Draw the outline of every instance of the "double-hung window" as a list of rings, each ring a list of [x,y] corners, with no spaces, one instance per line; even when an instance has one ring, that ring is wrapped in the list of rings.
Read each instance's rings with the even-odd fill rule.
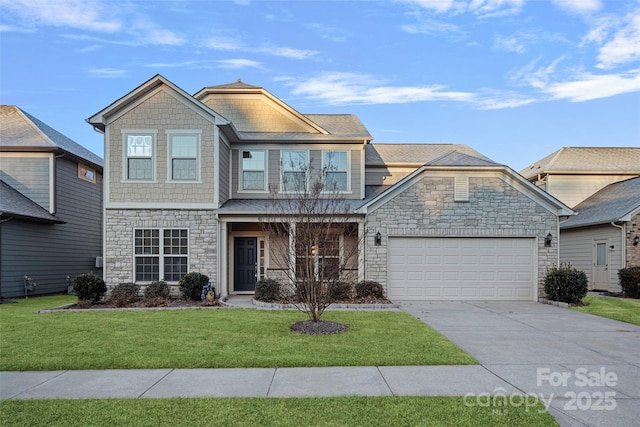
[[[308,152],[300,150],[283,150],[281,156],[282,180],[281,189],[286,192],[303,192],[307,187],[307,175],[309,167]]]
[[[151,131],[130,131],[132,132],[123,131],[125,142],[125,176],[127,180],[134,180],[151,181],[155,179],[154,169],[155,170],[154,162],[155,150],[155,133]]]
[[[163,280],[173,282],[178,281],[187,273],[188,263],[188,229],[136,229],[134,234],[135,270],[135,281],[145,282]]]
[[[312,277],[315,280],[325,281],[330,280],[338,280],[340,273],[340,234],[329,234],[324,236],[318,236],[318,240],[314,242],[308,241],[304,239],[296,243],[296,277],[300,280],[307,280]],[[311,243],[310,247],[303,246],[303,244]]]
[[[348,155],[347,151],[323,151],[323,159],[325,178],[325,191],[349,191],[348,172]]]
[[[169,145],[168,168],[169,179],[173,181],[196,181],[199,179],[200,137],[200,131],[172,130],[168,130],[167,133]]]
[[[265,151],[257,150],[241,150],[241,190],[248,191],[266,191],[266,185],[265,172],[266,170],[266,155]]]

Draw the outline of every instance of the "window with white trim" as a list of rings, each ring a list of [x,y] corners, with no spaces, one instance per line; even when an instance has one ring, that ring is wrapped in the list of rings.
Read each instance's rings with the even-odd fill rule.
[[[181,130],[179,131],[167,131],[169,145],[168,152],[168,179],[174,181],[197,181],[199,177],[200,139],[200,132],[188,131]]]
[[[305,190],[307,186],[307,175],[309,167],[308,152],[300,150],[282,150],[281,155],[282,177],[281,190],[288,192],[300,192]]]
[[[125,138],[126,144],[125,149],[126,155],[125,164],[126,180],[136,180],[151,181],[155,179],[154,168],[154,158],[155,150],[154,143],[155,135],[150,133],[126,133]]]
[[[262,150],[240,150],[241,156],[240,162],[241,170],[241,190],[248,191],[266,191],[266,152]]]
[[[323,151],[323,159],[325,178],[325,191],[348,191],[349,187],[348,176],[348,155],[347,151]]]
[[[317,242],[313,243],[310,248],[304,247],[298,241],[296,249],[296,277],[300,280],[307,280],[309,276],[313,276],[314,280],[338,280],[340,273],[340,257],[341,235],[332,233],[319,238]]]
[[[136,229],[134,233],[135,281],[148,282],[162,280],[170,282],[176,282],[187,273],[188,265],[188,229]]]

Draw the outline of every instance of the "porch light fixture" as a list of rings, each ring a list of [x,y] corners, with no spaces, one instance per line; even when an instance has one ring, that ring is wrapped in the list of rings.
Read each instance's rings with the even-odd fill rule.
[[[640,241],[640,237],[636,236],[633,240],[633,246],[637,246],[638,245]]]
[[[378,231],[375,235],[375,245],[377,246],[381,246],[381,242],[382,238],[381,233]]]
[[[550,233],[549,232],[545,238],[545,247],[551,247],[552,238],[552,234]]]

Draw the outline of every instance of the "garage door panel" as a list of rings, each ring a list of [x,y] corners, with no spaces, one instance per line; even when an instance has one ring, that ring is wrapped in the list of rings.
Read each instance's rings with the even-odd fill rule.
[[[389,281],[388,292],[391,299],[403,299],[488,300],[534,300],[534,239],[530,238],[408,238],[390,237],[389,242],[389,258],[388,273]]]

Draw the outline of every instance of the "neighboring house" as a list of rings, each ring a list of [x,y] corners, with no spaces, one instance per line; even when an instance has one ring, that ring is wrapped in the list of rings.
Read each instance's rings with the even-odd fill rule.
[[[558,263],[559,217],[573,215],[573,211],[505,166],[495,163],[465,145],[374,145],[368,131],[354,115],[302,114],[262,88],[240,82],[204,88],[192,96],[158,74],[86,120],[105,135],[105,210],[104,275],[109,288],[123,282],[148,283],[161,278],[175,286],[182,275],[195,270],[209,276],[222,295],[253,293],[256,280],[265,277],[282,278],[282,266],[276,260],[274,238],[264,231],[263,221],[278,221],[270,200],[273,189],[282,197],[294,199],[300,194],[296,183],[322,179],[332,183],[351,207],[345,218],[345,232],[336,233],[334,242],[326,242],[312,251],[317,262],[343,261],[341,247],[356,245],[358,257],[348,264],[352,278],[380,281],[392,299],[537,300],[546,268]],[[548,234],[553,235],[549,245],[544,242]]]
[[[585,272],[588,276],[590,289],[605,290],[613,292],[621,292],[618,277],[618,269],[634,266],[640,266],[640,204],[640,176],[611,184],[597,192],[575,207],[576,215],[561,223],[560,260],[565,263],[570,263],[576,268]]]
[[[626,266],[640,265],[640,260],[635,256],[638,247],[623,243],[634,229],[636,221],[627,216],[640,204],[640,196],[637,191],[637,180],[630,179],[640,176],[640,148],[630,147],[601,148],[597,147],[564,147],[519,172],[530,181],[573,208],[577,215],[561,223],[560,262],[568,262],[586,273],[589,279],[589,288],[616,291],[620,290],[617,274],[618,270]]]
[[[102,252],[102,159],[49,126],[15,106],[0,106],[0,294],[2,298],[65,292],[69,284],[68,278],[91,271],[100,275],[101,271],[96,264]]]
[[[564,147],[519,172],[527,179],[572,208],[609,184],[620,181],[640,175],[640,148],[624,147],[601,148],[597,147]]]

